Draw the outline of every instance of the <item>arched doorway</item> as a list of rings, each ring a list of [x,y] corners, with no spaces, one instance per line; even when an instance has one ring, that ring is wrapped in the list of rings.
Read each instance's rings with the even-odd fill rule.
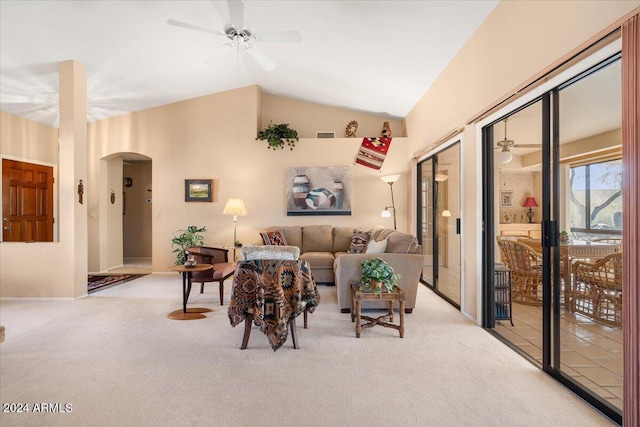
[[[90,264],[95,265],[94,271],[114,273],[146,274],[151,272],[152,258],[152,159],[137,153],[115,153],[100,159],[99,173],[97,213],[90,210],[90,219],[98,219],[98,228],[93,228],[95,235],[90,237],[90,245],[94,250],[93,254],[90,253]]]

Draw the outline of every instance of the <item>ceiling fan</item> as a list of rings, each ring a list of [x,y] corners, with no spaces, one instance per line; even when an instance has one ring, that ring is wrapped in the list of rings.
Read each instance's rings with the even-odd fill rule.
[[[224,46],[233,47],[243,46],[252,58],[263,68],[268,72],[276,68],[276,63],[254,44],[259,41],[272,42],[299,43],[301,39],[299,31],[276,31],[256,33],[248,26],[244,23],[244,3],[240,0],[227,0],[230,18],[230,23],[226,25],[222,31],[191,24],[171,19],[167,21],[168,24],[198,31],[209,33],[226,37],[229,41],[224,44]]]
[[[516,144],[515,141],[511,140],[507,138],[507,123],[509,119],[505,117],[504,122],[504,139],[496,142],[496,147],[493,149],[501,149],[501,151],[498,155],[498,160],[502,163],[507,163],[512,162],[513,156],[509,148],[535,148],[540,147],[540,144]]]

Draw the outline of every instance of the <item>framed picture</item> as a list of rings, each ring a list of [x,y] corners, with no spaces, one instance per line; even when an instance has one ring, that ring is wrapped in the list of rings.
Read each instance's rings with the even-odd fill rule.
[[[351,175],[349,166],[338,166],[334,167],[290,167],[286,171],[287,216],[334,215],[351,215]]]
[[[500,207],[512,207],[513,205],[513,193],[512,189],[507,191],[500,191]]]
[[[212,179],[185,179],[185,202],[212,202]]]
[[[128,177],[124,177],[126,178],[123,178],[123,186],[126,187],[132,187],[132,178]]]

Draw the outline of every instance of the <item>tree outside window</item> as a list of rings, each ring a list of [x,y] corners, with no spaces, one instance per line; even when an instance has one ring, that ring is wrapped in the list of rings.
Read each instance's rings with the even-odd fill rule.
[[[572,167],[570,171],[570,215],[571,231],[575,232],[593,234],[621,234],[622,228],[622,164],[621,159],[610,161]]]

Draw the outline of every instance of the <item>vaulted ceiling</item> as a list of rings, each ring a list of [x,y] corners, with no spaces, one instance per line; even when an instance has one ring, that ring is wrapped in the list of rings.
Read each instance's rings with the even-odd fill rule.
[[[73,59],[85,65],[87,74],[88,121],[96,120],[249,85],[259,85],[264,92],[321,104],[401,118],[409,112],[451,60],[497,5],[499,1],[332,1],[328,0],[266,1],[95,1],[23,1],[1,0],[0,5],[0,109],[53,126],[57,125],[58,82],[57,67],[60,62]],[[228,49],[223,46],[229,39],[216,33],[239,16],[262,39],[248,41],[260,50],[249,52],[243,44]],[[300,42],[268,42],[272,32],[298,31]],[[212,30],[208,32],[168,24],[168,19]],[[276,69],[267,72],[255,59],[268,62],[264,56],[275,63]]]

